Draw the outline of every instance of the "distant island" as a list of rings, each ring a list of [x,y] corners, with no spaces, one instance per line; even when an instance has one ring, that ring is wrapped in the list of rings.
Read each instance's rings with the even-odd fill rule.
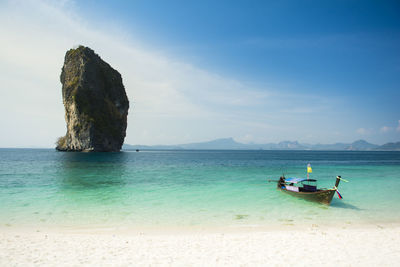
[[[349,151],[400,151],[400,142],[392,143],[387,143],[381,146],[370,143],[364,140],[359,140],[352,143],[319,144],[302,144],[296,141],[283,141],[278,143],[256,144],[246,144],[237,142],[232,138],[223,138],[205,142],[193,143],[174,145],[156,145],[152,146],[124,144],[122,148],[124,150],[150,149],[163,150],[326,150]]]

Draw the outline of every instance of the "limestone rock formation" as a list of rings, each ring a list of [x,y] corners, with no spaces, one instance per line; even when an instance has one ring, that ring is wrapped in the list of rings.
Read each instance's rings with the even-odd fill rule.
[[[122,81],[120,73],[114,69],[107,63],[100,58],[93,50],[87,47],[81,46],[66,52],[64,63],[60,78],[62,85],[62,91],[63,101],[65,108],[65,118],[67,125],[67,132],[65,136],[58,139],[56,149],[63,151],[119,151],[124,141],[126,135],[127,119],[129,104]]]

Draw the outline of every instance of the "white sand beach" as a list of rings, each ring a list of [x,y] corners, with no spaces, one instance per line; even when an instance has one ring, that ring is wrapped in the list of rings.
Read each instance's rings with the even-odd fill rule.
[[[72,231],[38,230],[20,230],[4,227],[0,229],[0,266],[103,266],[107,265],[120,266],[280,266],[398,266],[400,259],[400,225],[375,225],[343,227],[322,227],[314,225],[302,229],[298,228],[292,229],[288,226],[270,230],[260,229],[229,231],[185,231],[181,232],[143,231],[83,230]]]

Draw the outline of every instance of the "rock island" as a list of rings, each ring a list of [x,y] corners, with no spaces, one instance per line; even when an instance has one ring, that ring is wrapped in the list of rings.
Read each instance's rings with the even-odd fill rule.
[[[66,135],[58,139],[56,149],[62,151],[119,151],[124,141],[126,135],[128,108],[129,110],[129,101],[127,97],[120,73],[99,57],[92,49],[82,46],[77,47],[79,48],[67,50],[60,78],[62,85],[62,92],[63,102],[65,109],[65,118],[67,125],[67,131]]]

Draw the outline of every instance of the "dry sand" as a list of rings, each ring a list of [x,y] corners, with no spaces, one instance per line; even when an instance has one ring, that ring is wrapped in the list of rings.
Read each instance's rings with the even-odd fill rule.
[[[142,232],[137,230],[126,231],[104,230],[44,230],[14,229],[10,227],[0,228],[0,266],[75,266],[79,265],[88,266],[150,266],[400,266],[400,224],[386,226],[378,225],[360,226],[343,229],[343,227],[322,227],[315,225],[293,229],[287,226],[272,230],[262,229],[243,229],[232,231],[201,230],[178,232],[147,231]]]

